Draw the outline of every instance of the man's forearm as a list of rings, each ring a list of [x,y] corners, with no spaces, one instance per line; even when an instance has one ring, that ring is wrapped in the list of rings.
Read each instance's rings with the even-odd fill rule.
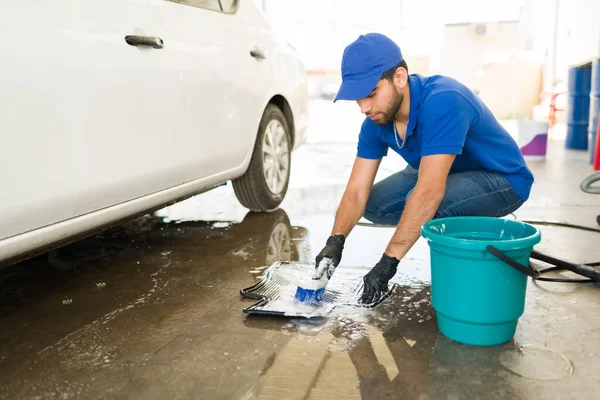
[[[398,226],[385,252],[388,255],[401,260],[418,239],[421,234],[420,230],[422,225],[433,218],[444,196],[444,192],[438,191],[419,190],[415,189],[409,197],[404,209]]]
[[[347,238],[351,231],[363,215],[366,205],[366,199],[361,199],[358,195],[346,192],[343,197],[337,210],[334,225],[332,232],[332,235],[342,234]]]

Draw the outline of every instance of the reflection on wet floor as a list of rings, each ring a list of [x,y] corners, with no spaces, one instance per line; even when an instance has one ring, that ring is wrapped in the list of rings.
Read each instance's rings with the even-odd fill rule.
[[[13,329],[1,331],[0,380],[9,398],[52,397],[63,393],[96,395],[110,389],[122,394],[135,389],[144,397],[157,397],[174,389],[153,387],[149,382],[167,378],[173,371],[160,372],[161,365],[182,363],[188,367],[179,379],[194,379],[200,393],[213,394],[207,398],[235,398],[242,393],[254,393],[259,398],[325,398],[331,395],[366,398],[377,393],[393,398],[393,391],[426,393],[423,373],[436,336],[435,321],[428,297],[428,289],[402,286],[393,300],[373,310],[342,309],[326,319],[281,319],[244,317],[240,310],[249,302],[232,295],[257,278],[257,273],[278,260],[309,261],[312,257],[307,246],[307,231],[302,227],[292,226],[284,210],[266,214],[248,213],[241,222],[213,221],[175,221],[163,216],[148,216],[2,271],[1,300],[2,324]],[[238,384],[225,388],[219,383],[227,375]],[[129,377],[115,388],[113,380],[124,375]],[[137,389],[136,381],[149,383],[148,390]],[[408,363],[414,373],[398,372]],[[15,370],[26,374],[14,379]],[[195,369],[199,362],[204,366],[200,371]],[[277,397],[283,391],[289,395]]]
[[[241,223],[218,221],[193,221],[179,222],[160,217],[146,216],[88,239],[83,240],[11,267],[0,270],[2,287],[0,285],[1,307],[16,307],[20,301],[32,300],[27,296],[34,296],[44,291],[50,293],[79,277],[86,278],[94,274],[100,275],[103,271],[115,273],[109,280],[115,280],[120,274],[140,272],[140,264],[146,269],[151,268],[148,264],[160,264],[160,268],[166,268],[165,262],[170,261],[182,265],[195,262],[204,266],[210,265],[205,256],[237,259],[239,264],[251,263],[259,268],[269,265],[278,260],[298,260],[302,255],[301,241],[306,232],[303,228],[291,226],[286,213],[282,209],[266,214],[248,213]],[[98,281],[96,287],[101,289],[107,283]],[[114,265],[123,262],[127,265]],[[130,261],[134,267],[128,267]]]
[[[280,260],[305,259],[304,228],[292,226],[283,209],[267,214],[248,213],[241,222],[213,221],[172,221],[159,217],[147,216],[94,237],[0,271],[0,306],[2,326],[12,327],[0,331],[0,380],[6,390],[0,397],[51,396],[91,387],[102,388],[102,375],[95,375],[104,369],[107,380],[113,371],[135,365],[143,368],[160,354],[167,354],[166,345],[194,333],[185,332],[212,327],[211,318],[223,320],[223,315],[241,325],[242,319],[238,289],[255,278],[248,272]],[[15,381],[14,371],[29,372]],[[232,344],[222,346],[235,348],[238,344],[233,340]],[[33,384],[41,379],[45,383]]]
[[[565,330],[558,323],[576,317],[564,307],[579,305],[558,299],[551,302],[541,296],[582,293],[580,285],[542,287],[530,286],[528,317],[524,317],[515,341],[489,348],[467,346],[448,340],[439,333],[430,296],[427,244],[420,241],[403,263],[402,273],[394,279],[399,285],[395,294],[375,309],[343,307],[322,318],[305,319],[244,315],[241,310],[254,302],[239,297],[238,290],[255,282],[265,269],[278,260],[312,261],[311,237],[305,227],[292,225],[284,209],[268,214],[247,213],[241,221],[176,221],[162,215],[148,216],[0,272],[1,324],[12,328],[0,330],[0,380],[3,398],[66,397],[109,397],[245,399],[316,399],[539,398],[552,392],[535,382],[566,382],[576,371],[573,355],[548,337],[543,344],[536,337]],[[389,229],[358,227],[352,240],[363,245],[360,250],[348,249],[349,258],[359,261],[376,254],[376,245],[392,233]],[[577,359],[579,365],[595,366],[592,355],[586,360]],[[598,331],[587,338],[598,344]],[[543,311],[549,308],[560,313],[549,315]]]
[[[312,262],[330,231],[336,202],[343,191],[339,176],[325,173],[332,163],[338,175],[349,171],[322,145],[305,151],[314,155],[299,162],[327,176],[326,186],[296,179],[281,209],[260,215],[236,206],[231,188],[222,188],[0,271],[0,398],[15,399],[48,398],[350,399],[597,399],[600,333],[598,284],[528,283],[526,308],[513,341],[495,347],[475,347],[453,342],[440,334],[431,304],[429,250],[426,242],[420,239],[402,262],[394,282],[399,285],[395,294],[373,310],[342,306],[326,317],[309,319],[246,315],[241,311],[257,301],[241,298],[238,291],[255,283],[269,266],[278,261]],[[543,226],[539,251],[574,262],[600,261],[600,251],[593,233]],[[394,229],[358,226],[346,242],[342,263],[369,268],[378,260]],[[566,211],[535,203],[519,217],[547,215],[586,220],[574,206]],[[355,145],[335,149],[344,156],[354,154]]]
[[[258,399],[277,399],[380,398],[384,399],[405,398],[427,398],[427,376],[428,362],[437,337],[437,330],[428,296],[428,288],[418,289],[402,287],[394,298],[375,309],[349,308],[335,311],[330,317],[316,319],[293,319],[282,326],[281,331],[292,338],[277,354],[262,373],[260,388],[256,394]],[[260,328],[267,316],[248,316],[246,320],[246,326]]]

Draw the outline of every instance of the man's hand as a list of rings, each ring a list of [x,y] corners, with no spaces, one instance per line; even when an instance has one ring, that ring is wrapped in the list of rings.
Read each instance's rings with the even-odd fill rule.
[[[342,235],[332,235],[327,240],[326,245],[316,257],[316,261],[315,268],[319,265],[320,261],[324,258],[329,258],[333,260],[333,264],[336,268],[340,262],[342,257],[342,252],[344,245],[345,241],[345,237]]]
[[[363,279],[364,283],[364,287],[363,294],[360,301],[363,304],[371,304],[378,301],[383,293],[388,292],[388,282],[396,273],[399,260],[384,253],[380,261],[374,266],[370,272],[365,275]]]

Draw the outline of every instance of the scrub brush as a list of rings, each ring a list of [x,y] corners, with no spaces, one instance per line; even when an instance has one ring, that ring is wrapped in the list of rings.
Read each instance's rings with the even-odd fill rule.
[[[298,285],[295,295],[295,299],[301,302],[321,301],[323,295],[326,287],[336,267],[333,263],[333,259],[329,258],[323,258],[315,270],[315,273],[311,280],[304,282]]]

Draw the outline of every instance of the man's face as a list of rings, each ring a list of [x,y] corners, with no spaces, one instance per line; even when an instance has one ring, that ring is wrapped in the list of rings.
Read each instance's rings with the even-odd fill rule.
[[[366,97],[357,101],[362,113],[373,120],[377,125],[384,125],[390,123],[400,108],[404,96],[399,91],[393,83],[386,79],[381,79],[371,93]]]

